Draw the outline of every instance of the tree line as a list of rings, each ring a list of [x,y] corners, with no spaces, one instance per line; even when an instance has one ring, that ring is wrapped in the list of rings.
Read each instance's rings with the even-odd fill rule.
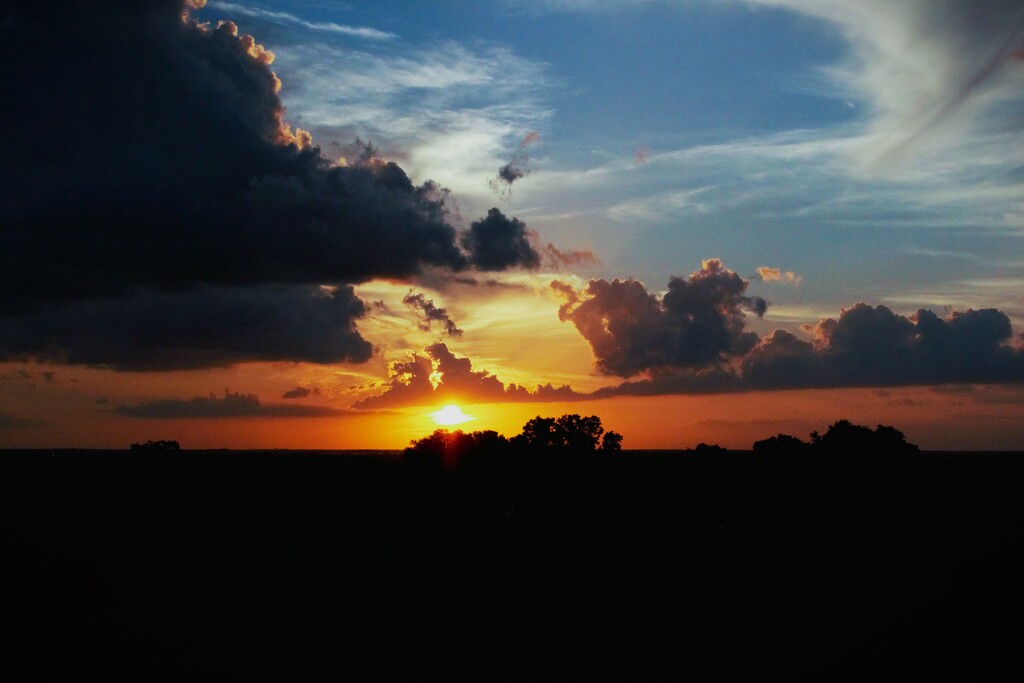
[[[571,462],[587,456],[620,452],[624,436],[616,432],[604,430],[600,417],[565,414],[558,418],[538,416],[528,421],[518,435],[508,438],[492,430],[467,432],[438,429],[428,436],[412,441],[404,453],[406,460],[413,463],[439,465],[449,469],[476,466],[486,461],[494,463],[510,457],[529,462],[533,458],[542,458],[549,462]],[[919,451],[919,447],[907,441],[903,432],[891,426],[879,425],[874,429],[842,419],[834,423],[822,435],[815,431],[810,434],[810,441],[804,441],[794,436],[782,433],[753,443],[753,453],[782,456],[795,456],[827,453],[840,456],[881,457],[908,455]],[[700,443],[692,452],[699,455],[725,454],[728,450],[716,444]]]

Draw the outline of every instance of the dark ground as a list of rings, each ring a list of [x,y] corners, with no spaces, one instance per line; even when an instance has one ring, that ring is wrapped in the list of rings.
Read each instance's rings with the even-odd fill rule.
[[[989,672],[1021,669],[1024,454],[921,454],[899,468],[843,461],[822,464],[737,453],[705,458],[688,453],[629,452],[557,471],[523,473],[517,478],[425,471],[384,455],[186,451],[174,454],[80,451],[0,452],[0,516],[5,666],[47,679],[64,672],[219,674],[251,677],[316,668],[362,680],[438,672],[481,680],[591,679],[596,674],[652,680],[772,673],[785,679],[860,679],[878,674],[982,678]]]

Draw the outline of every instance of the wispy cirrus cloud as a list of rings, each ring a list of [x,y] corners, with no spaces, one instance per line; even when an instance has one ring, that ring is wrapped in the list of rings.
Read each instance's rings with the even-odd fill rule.
[[[544,126],[554,113],[543,97],[552,80],[544,63],[525,58],[502,46],[467,46],[451,41],[434,45],[413,45],[399,40],[375,44],[375,50],[352,49],[342,44],[322,42],[275,45],[277,70],[288,85],[289,114],[314,133],[314,138],[326,154],[340,153],[342,147],[357,137],[374,141],[386,159],[400,161],[415,179],[432,179],[453,190],[463,200],[478,198],[477,212],[494,197],[487,182],[528,134]]]
[[[312,22],[290,13],[270,10],[255,6],[217,0],[207,3],[209,8],[269,21],[293,25],[315,31],[323,31],[372,40],[387,40],[395,38],[396,34],[367,27],[356,27],[330,22]]]

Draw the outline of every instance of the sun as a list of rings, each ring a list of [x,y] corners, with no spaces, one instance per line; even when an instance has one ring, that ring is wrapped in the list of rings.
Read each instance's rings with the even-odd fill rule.
[[[437,425],[450,426],[461,424],[474,419],[473,416],[465,414],[457,405],[449,405],[429,415]]]

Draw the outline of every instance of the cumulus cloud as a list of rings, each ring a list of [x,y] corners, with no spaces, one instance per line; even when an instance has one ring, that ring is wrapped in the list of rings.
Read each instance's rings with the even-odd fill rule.
[[[607,374],[642,376],[584,394],[567,386],[538,385],[534,390],[504,382],[485,370],[474,370],[471,359],[455,355],[441,342],[390,366],[391,378],[382,394],[359,401],[353,408],[378,408],[458,402],[530,402],[596,400],[620,396],[691,395],[816,388],[935,386],[945,391],[966,384],[1018,384],[1024,382],[1024,347],[1015,343],[1008,316],[994,309],[955,311],[941,317],[924,308],[907,317],[887,308],[859,303],[806,328],[806,337],[777,329],[762,339],[743,329],[744,311],[760,311],[763,304],[743,294],[743,280],[717,262],[709,262],[686,280],[675,278],[664,296],[646,291],[638,281],[593,281],[583,292],[556,280],[550,286],[567,300],[562,308],[562,319],[574,322],[593,347],[598,369]],[[686,339],[686,335],[699,334],[701,343]]]
[[[552,288],[568,299],[558,312],[562,321],[571,321],[590,344],[595,356],[598,371],[628,377],[644,371],[661,372],[684,368],[696,369],[714,366],[745,354],[758,342],[757,335],[745,330],[745,312],[762,316],[768,305],[763,298],[745,296],[748,283],[716,259],[709,259],[687,279],[671,277],[664,297],[651,292],[638,280],[591,280],[584,292],[578,293],[563,282],[552,283]]]
[[[593,398],[626,395],[692,394],[785,389],[937,385],[948,391],[950,385],[973,383],[1003,384],[1024,382],[1024,348],[1012,345],[1012,330],[1007,315],[993,309],[955,311],[942,318],[924,308],[909,316],[898,315],[886,307],[859,303],[842,311],[838,319],[826,318],[807,329],[812,338],[808,340],[778,329],[755,345],[736,365],[699,369],[683,369],[594,391]]]
[[[120,406],[115,410],[124,417],[162,419],[262,417],[333,417],[346,414],[346,411],[321,406],[262,404],[256,395],[225,391],[223,397],[218,397],[214,394],[186,399],[166,399],[130,406]]]
[[[455,356],[443,342],[425,347],[424,355],[414,354],[409,360],[392,363],[390,369],[391,378],[384,393],[360,401],[352,407],[362,409],[435,404],[441,402],[546,402],[579,400],[583,395],[566,386],[556,388],[550,384],[540,385],[533,391],[515,384],[506,385],[487,371],[475,371],[469,358]]]
[[[787,333],[778,331],[766,339],[744,359],[742,367],[746,383],[756,388],[835,386],[892,386],[917,384],[992,383],[1018,382],[1024,380],[1024,351],[1011,345],[1012,329],[1008,316],[994,309],[955,311],[943,318],[924,308],[910,317],[898,315],[886,307],[859,303],[842,311],[838,319],[826,318],[808,330],[813,336],[813,341],[802,341]]]
[[[432,322],[439,322],[449,336],[461,337],[463,332],[449,316],[446,309],[437,307],[432,300],[427,300],[422,293],[415,294],[411,291],[403,298],[402,303],[423,313],[424,321],[418,327],[424,331],[430,331]]]
[[[469,231],[462,236],[462,244],[469,253],[472,264],[478,269],[485,270],[500,271],[519,266],[535,269],[540,263],[540,255],[532,244],[536,236],[524,223],[516,218],[507,218],[498,208],[491,208],[486,217],[472,223]]]
[[[0,272],[0,349],[5,357],[37,357],[125,369],[190,368],[252,360],[364,361],[371,350],[353,326],[365,309],[346,286],[377,277],[410,278],[428,267],[456,271],[536,264],[535,253],[499,230],[502,245],[492,245],[487,228],[466,238],[478,253],[464,253],[458,231],[447,222],[444,193],[432,182],[416,186],[399,166],[382,160],[340,167],[324,157],[306,132],[287,125],[272,53],[228,21],[212,26],[190,20],[188,10],[204,3],[181,0],[153,0],[143,3],[94,3],[81,0],[62,4],[60,22],[45,4],[4,2],[0,38],[0,57],[8,68],[0,126],[17,133],[1,152],[0,252],[13,256]],[[309,294],[319,284],[339,286],[329,301]],[[285,298],[297,303],[296,313],[288,313]]]

